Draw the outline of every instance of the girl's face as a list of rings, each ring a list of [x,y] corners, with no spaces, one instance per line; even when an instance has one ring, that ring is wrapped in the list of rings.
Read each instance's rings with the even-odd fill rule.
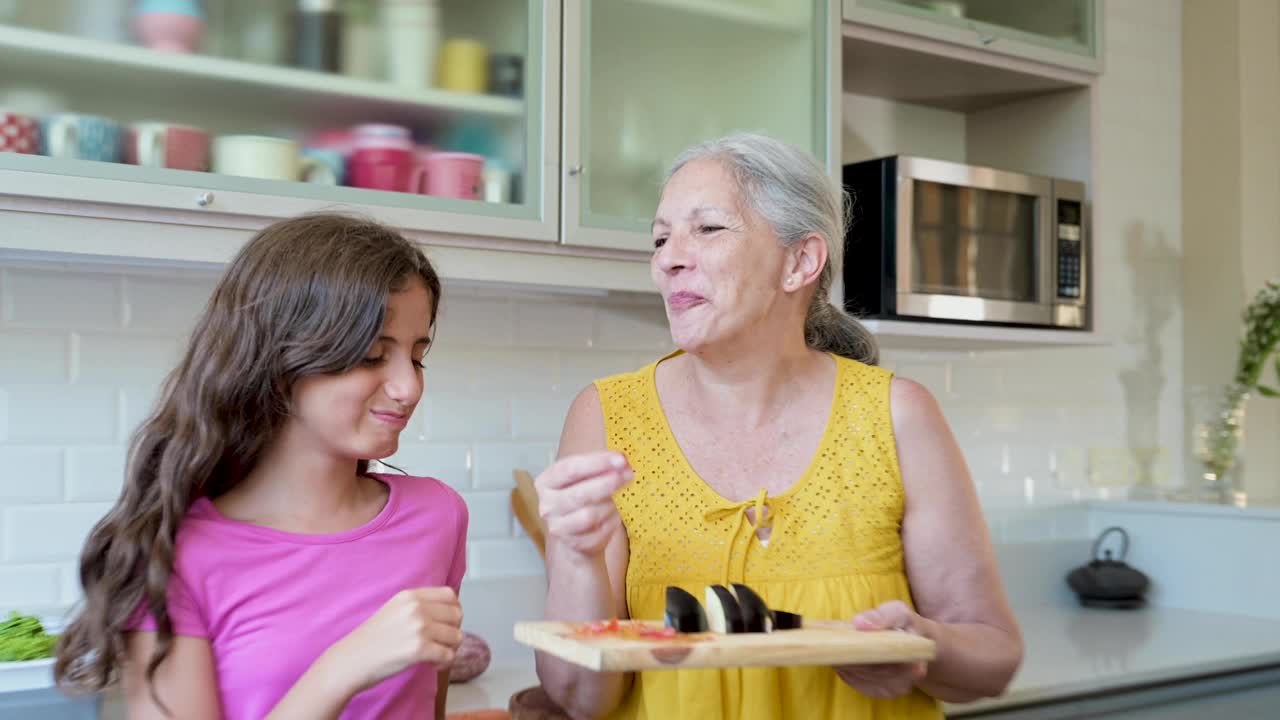
[[[295,383],[292,397],[292,411],[282,434],[298,439],[311,451],[327,453],[341,460],[384,459],[397,451],[400,433],[407,425],[423,391],[422,363],[430,342],[432,320],[430,295],[420,279],[414,278],[405,289],[390,295],[382,331],[358,367],[341,374],[309,376]]]

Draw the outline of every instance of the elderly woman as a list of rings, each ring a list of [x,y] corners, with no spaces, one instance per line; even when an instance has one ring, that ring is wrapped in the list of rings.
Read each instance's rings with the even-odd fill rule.
[[[719,718],[941,718],[940,701],[963,702],[1002,693],[1021,661],[1021,639],[998,576],[991,545],[964,459],[935,400],[924,387],[875,366],[878,351],[868,331],[827,300],[843,240],[843,196],[810,155],[760,135],[738,134],[687,150],[670,170],[653,224],[652,276],[663,297],[676,352],[637,371],[600,380],[578,394],[565,421],[558,459],[536,481],[548,534],[548,619],[662,618],[667,585],[678,585],[699,597],[708,583],[746,582],[770,605],[819,619],[844,619],[861,629],[902,629],[935,641],[936,661],[925,664],[594,673],[539,654],[537,672],[548,694],[576,718],[714,719]]]

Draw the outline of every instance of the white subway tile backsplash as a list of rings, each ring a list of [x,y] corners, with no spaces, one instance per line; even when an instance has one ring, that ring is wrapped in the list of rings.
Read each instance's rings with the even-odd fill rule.
[[[197,317],[204,308],[217,280],[213,275],[192,274],[185,274],[178,279],[133,275],[125,279],[124,290],[125,304],[130,328],[172,331],[175,339],[185,343]]]
[[[108,442],[114,440],[117,428],[118,393],[114,387],[82,385],[23,385],[7,387],[9,414],[9,441],[29,443],[61,442],[65,443]]]
[[[60,563],[57,567],[60,574],[60,596],[59,605],[63,607],[70,607],[81,601],[83,597],[83,592],[80,582],[78,561]]]
[[[480,391],[467,393],[444,389],[437,391],[428,389],[426,403],[424,416],[427,438],[434,442],[465,440],[497,440],[509,437],[511,432],[511,399],[509,393]]]
[[[475,450],[475,468],[476,488],[481,489],[510,489],[514,484],[512,473],[517,469],[523,469],[536,476],[551,463],[557,444],[549,442],[544,443],[478,443]]]
[[[961,403],[970,398],[977,401],[996,403],[1009,401],[1003,382],[1003,368],[989,365],[974,365],[963,363],[954,363],[949,366],[950,375],[948,379],[950,391]]]
[[[916,362],[904,362],[896,366],[895,376],[913,381],[927,388],[940,403],[947,400],[951,386],[950,379],[950,367],[947,363],[927,364]]]
[[[12,330],[0,332],[0,384],[49,383],[67,382],[70,377],[70,334],[66,332],[50,331],[32,331]]]
[[[45,608],[52,608],[60,604],[60,573],[57,565],[47,564],[22,564],[18,565],[0,565],[0,616],[7,617],[10,611],[28,613]]]
[[[560,359],[560,389],[572,397],[596,380],[618,374],[637,370],[662,356],[660,352],[654,352],[652,356],[643,355],[638,358],[636,353],[601,351],[594,350],[588,353],[563,353]]]
[[[514,393],[512,399],[512,438],[519,440],[538,440],[552,442],[558,441],[567,412],[576,394],[558,393]]]
[[[472,487],[472,458],[470,446],[465,444],[406,443],[402,441],[398,451],[385,461],[412,475],[433,477],[442,481],[461,492]]]
[[[173,337],[163,337],[92,333],[77,333],[79,337],[76,374],[77,382],[91,384],[122,384],[158,387],[180,358],[185,342]]]
[[[88,272],[62,272],[21,268],[6,269],[7,295],[12,305],[8,308],[8,323],[16,327],[62,328],[69,329],[94,328],[104,329],[118,327],[121,321],[121,276],[113,274]]]
[[[160,384],[128,387],[123,388],[120,392],[120,419],[121,427],[115,439],[119,442],[126,443],[130,441],[138,427],[151,415],[160,396]]]
[[[63,451],[56,447],[0,446],[0,504],[35,503],[51,503],[63,499]]]
[[[545,573],[545,563],[530,540],[526,539],[482,539],[473,541],[469,544],[468,565],[468,575],[476,579],[500,577],[541,575]]]
[[[447,286],[443,293],[443,299],[435,337],[436,344],[447,347],[506,347],[513,344],[515,333],[514,306],[510,301],[478,299],[474,294],[453,295]]]
[[[596,337],[593,346],[608,350],[631,350],[661,353],[669,351],[673,346],[669,328],[663,308],[659,302],[651,304],[617,304],[603,305],[597,310]]]
[[[112,502],[118,498],[123,487],[128,449],[124,446],[81,446],[70,449],[67,453],[66,500],[70,502]]]
[[[516,342],[520,347],[539,348],[558,348],[570,351],[589,349],[593,343],[596,312],[593,306],[582,303],[560,302],[528,302],[519,304],[515,307],[516,325]]]
[[[467,352],[464,360],[469,366],[471,375],[469,387],[474,390],[502,391],[506,392],[521,391],[552,392],[559,386],[559,355],[556,351],[533,349],[517,349],[513,350],[487,350]]]
[[[112,506],[107,503],[67,503],[56,505],[19,505],[6,507],[3,514],[4,546],[4,561],[10,563],[52,562],[73,560],[78,557],[88,533]]]
[[[468,492],[463,495],[469,511],[469,540],[489,538],[500,538],[504,539],[512,537],[512,526],[511,497],[510,492],[498,491],[494,492]]]

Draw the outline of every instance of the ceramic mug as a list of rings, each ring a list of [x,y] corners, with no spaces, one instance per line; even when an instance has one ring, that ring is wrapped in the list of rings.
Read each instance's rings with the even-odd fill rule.
[[[123,129],[119,124],[108,118],[98,116],[69,113],[60,113],[45,117],[40,129],[41,143],[41,153],[50,157],[79,159],[110,162],[118,162],[122,159],[123,141]]]
[[[164,52],[187,53],[197,52],[206,24],[200,3],[196,0],[140,0],[134,12],[133,29],[136,36],[145,47]]]
[[[309,183],[331,185],[343,185],[346,178],[346,156],[340,151],[332,148],[314,147],[308,147],[303,150],[303,156],[312,160],[316,163],[315,169],[304,172],[303,180]]]
[[[478,200],[483,197],[484,187],[483,177],[485,161],[484,157],[476,154],[455,152],[439,152],[429,155],[426,162],[426,194],[437,196],[463,199]]]
[[[356,187],[388,191],[418,193],[425,189],[425,169],[419,162],[411,143],[388,138],[381,141],[371,140],[358,141],[349,163],[349,185]]]
[[[0,152],[11,152],[23,154],[38,154],[40,149],[40,140],[39,123],[37,119],[23,113],[0,109]]]
[[[485,93],[488,89],[489,72],[488,65],[488,51],[485,45],[477,41],[463,38],[455,38],[446,42],[440,52],[438,72],[438,86],[442,89],[470,93]]]
[[[222,174],[276,180],[297,181],[307,173],[315,171],[317,160],[302,156],[300,143],[288,139],[268,136],[240,135],[219,136],[213,143],[213,171]]]
[[[126,158],[129,163],[145,166],[198,171],[209,170],[209,135],[204,131],[195,127],[157,122],[132,124],[126,146]]]
[[[392,83],[413,88],[430,87],[435,84],[435,63],[441,35],[441,10],[436,0],[384,0],[380,10],[382,19],[387,77]]]

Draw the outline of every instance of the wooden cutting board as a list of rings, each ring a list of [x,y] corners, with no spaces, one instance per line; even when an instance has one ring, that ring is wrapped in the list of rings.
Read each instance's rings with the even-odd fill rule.
[[[805,628],[767,633],[720,634],[702,633],[681,636],[677,639],[634,639],[598,635],[573,638],[578,624],[544,621],[518,622],[515,627],[515,639],[519,642],[594,671],[621,671],[768,666],[819,666],[927,661],[934,658],[935,646],[932,640],[899,631],[857,631],[848,623],[806,620]],[[663,626],[660,622],[643,623],[657,630]]]

